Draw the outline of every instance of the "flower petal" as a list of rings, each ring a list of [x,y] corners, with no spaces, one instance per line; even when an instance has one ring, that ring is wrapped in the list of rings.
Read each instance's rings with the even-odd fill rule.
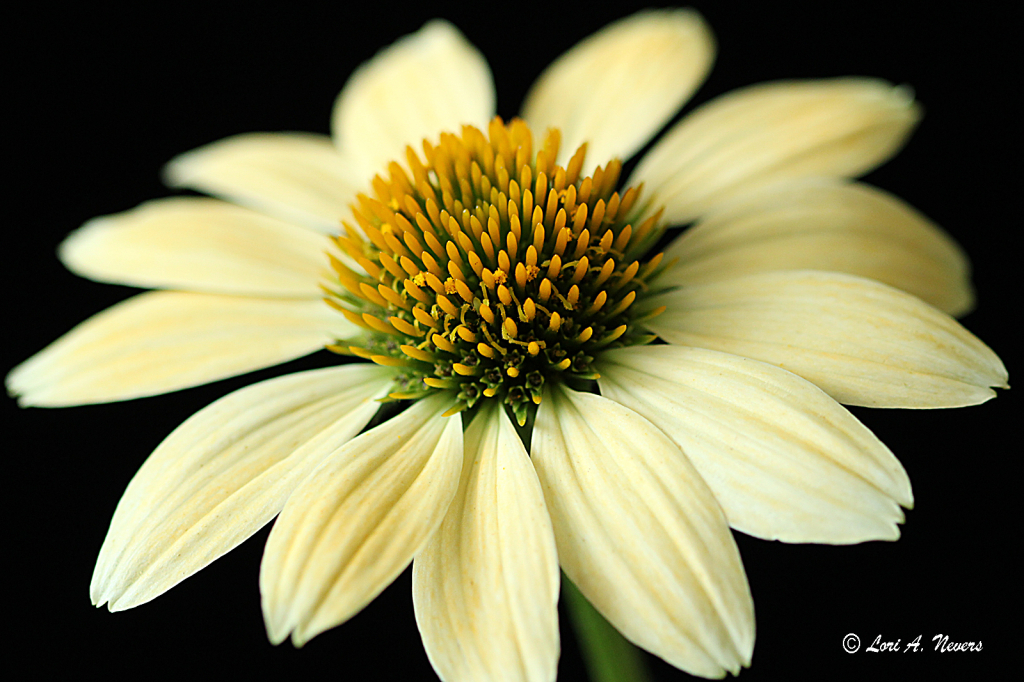
[[[336,100],[332,117],[332,130],[335,143],[358,176],[369,180],[374,174],[383,172],[389,160],[405,160],[405,147],[409,145],[418,150],[421,139],[428,138],[435,142],[439,133],[445,131],[459,133],[462,124],[471,124],[484,129],[495,111],[495,95],[491,73],[484,58],[452,24],[442,20],[433,20],[415,33],[404,37],[382,51],[355,71]]]
[[[116,401],[164,393],[221,379],[287,361],[312,352],[358,330],[319,300],[252,298],[193,293],[156,291],[139,294],[93,316],[14,369],[7,377],[8,392],[19,396],[21,406],[62,406]]]
[[[298,373],[269,380],[236,391],[204,408],[175,429],[158,447],[135,475],[118,505],[98,558],[91,586],[92,601],[98,606],[108,602],[111,612],[128,609],[155,598],[240,544],[280,512],[289,494],[324,457],[360,432],[380,407],[373,399],[382,395],[393,379],[393,372],[374,365],[360,364]]]
[[[840,403],[865,406],[926,408],[962,406],[984,402],[995,395],[990,386],[1006,387],[1007,373],[997,355],[950,317],[912,296],[871,280],[838,273],[807,271],[780,271],[747,276],[716,283],[687,287],[653,298],[649,305],[667,304],[668,310],[647,325],[669,343],[719,350],[778,365],[818,385]]]
[[[186,153],[172,160],[165,169],[165,180],[171,186],[192,188],[228,199],[239,204],[327,234],[338,234],[341,230],[340,221],[352,215],[349,206],[368,179],[352,173],[327,136],[299,133],[252,133],[230,137]]]
[[[900,505],[911,507],[913,502],[909,479],[899,461],[861,422],[810,382],[771,365],[715,351],[662,345],[609,351],[601,355],[599,383],[602,395],[642,414],[677,443],[711,489],[732,527],[758,537],[793,542],[853,543],[876,539],[895,540],[900,536],[897,524],[904,520]]]
[[[812,176],[854,176],[867,172],[897,153],[920,118],[920,109],[907,88],[872,79],[847,78],[821,81],[791,81],[767,83],[738,90],[707,103],[674,126],[640,162],[627,184],[634,185],[644,182],[650,195],[649,211],[665,206],[665,218],[672,223],[688,222],[737,195],[789,179]]]
[[[566,574],[601,614],[628,639],[685,671],[708,677],[723,677],[726,671],[736,673],[751,660],[754,636],[753,604],[738,551],[722,513],[706,484],[675,443],[642,416],[606,398],[557,387],[547,390],[538,412],[532,439],[532,456],[552,518],[559,559]]]
[[[326,253],[330,242],[321,235],[285,222],[217,200],[189,197],[178,197],[148,202],[123,213],[93,219],[69,236],[60,246],[59,254],[65,265],[76,274],[100,281],[149,288],[174,288],[200,292],[290,297],[322,298],[318,284],[328,272]]]
[[[270,534],[261,567],[260,583],[264,616],[271,641],[278,644],[290,633],[297,646],[356,614],[400,574],[441,523],[458,487],[463,448],[461,415],[445,418],[440,414],[452,405],[449,397],[442,395],[421,400],[404,412],[356,438],[335,451],[294,491]]]
[[[643,11],[609,25],[578,44],[551,64],[534,84],[524,103],[522,115],[539,134],[549,127],[559,128],[563,136],[559,163],[564,163],[584,141],[588,143],[587,172],[613,158],[628,159],[650,140],[703,82],[714,60],[715,46],[711,30],[696,11],[675,9]]]
[[[707,217],[679,237],[666,251],[666,258],[679,258],[679,262],[665,274],[663,282],[677,284],[701,284],[764,271],[806,269],[837,271],[874,279],[910,293],[952,315],[965,314],[974,304],[967,257],[951,237],[924,216],[895,197],[868,185],[816,178],[775,187],[743,197]]]
[[[459,490],[439,530],[413,562],[413,596],[416,618],[430,662],[443,680],[492,680],[555,681],[559,651],[558,614],[559,570],[552,528],[537,475],[522,443],[502,406],[488,404],[478,413],[466,433],[465,461]]]

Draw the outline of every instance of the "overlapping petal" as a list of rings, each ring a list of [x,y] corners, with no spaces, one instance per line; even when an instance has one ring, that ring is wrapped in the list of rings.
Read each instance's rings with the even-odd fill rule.
[[[909,479],[900,463],[886,447],[850,413],[810,382],[772,365],[715,351],[665,345],[609,351],[601,356],[599,383],[602,395],[643,415],[675,441],[710,487],[732,527],[761,538],[796,542],[853,543],[876,539],[897,540],[903,516],[900,505],[911,507],[913,500]]]
[[[144,463],[127,488],[115,512],[94,572],[90,593],[96,606],[108,603],[111,611],[128,609],[155,598],[240,544],[279,513],[292,490],[328,455],[361,431],[380,406],[374,399],[382,395],[393,379],[393,371],[374,365],[351,365],[288,375],[243,388],[207,406],[174,430]]]
[[[7,390],[18,396],[20,405],[57,406],[118,401],[163,393],[201,384],[288,361],[312,352],[335,340],[359,330],[318,300],[255,298],[195,293],[154,291],[132,297],[90,318],[14,369],[7,377]]]
[[[357,191],[363,191],[367,176],[358,174],[340,157],[330,139],[325,136],[305,133],[249,133],[226,138],[184,154],[171,161],[165,169],[165,179],[170,186],[196,189],[327,234],[337,234],[341,229],[341,220],[350,216],[349,205],[354,202]]]
[[[440,529],[413,562],[413,594],[416,617],[430,662],[444,680],[554,681],[559,651],[558,616],[559,571],[552,528],[537,475],[524,447],[503,407],[490,401],[479,412],[465,434],[465,460],[459,490]]]
[[[785,180],[817,176],[854,176],[867,172],[892,156],[903,144],[922,114],[908,89],[875,79],[844,78],[831,80],[773,82],[735,90],[704,105],[675,125],[641,161],[626,184],[635,185],[644,181],[652,210],[665,206],[665,219],[672,223],[688,222],[734,197]]]
[[[708,677],[720,677],[749,663],[754,639],[753,604],[739,555],[723,514],[706,484],[673,441],[642,416],[606,398],[555,387],[545,391],[532,436],[532,456],[551,515],[559,557],[564,572],[603,616],[628,639],[685,671]]]
[[[587,174],[596,166],[614,157],[626,160],[651,139],[702,83],[714,59],[715,47],[711,30],[695,10],[645,10],[609,25],[577,44],[548,67],[532,87],[524,102],[522,116],[539,134],[549,127],[559,128],[562,135],[559,163],[564,164],[581,143],[588,142],[588,162],[584,169]]]
[[[764,271],[803,269],[838,271],[878,280],[912,294],[951,315],[965,314],[974,304],[967,257],[951,237],[924,216],[894,196],[867,185],[817,178],[792,183],[744,196],[715,211],[686,231],[666,250],[666,258],[679,258],[679,262],[665,273],[663,281],[674,284],[701,284]]]
[[[261,567],[260,584],[264,616],[270,640],[277,644],[291,633],[293,642],[300,646],[316,635],[350,618],[381,592],[410,562],[439,526],[458,488],[463,449],[462,416],[444,417],[440,415],[452,405],[450,397],[441,395],[421,400],[400,415],[348,442],[330,455],[292,494],[269,536]]]
[[[459,133],[463,124],[471,124],[484,129],[495,111],[495,94],[490,70],[484,57],[447,21],[435,20],[428,23],[418,32],[405,37],[383,50],[353,73],[335,103],[332,118],[332,131],[335,143],[356,176],[368,179],[383,171],[390,160],[404,160],[407,144],[418,150],[422,139],[428,138],[434,142],[441,131]]]
[[[318,286],[329,270],[325,253],[330,242],[322,236],[298,226],[224,202],[205,198],[179,197],[148,202],[127,212],[93,219],[72,234],[61,244],[59,255],[66,266],[75,273],[95,280],[138,287],[179,289],[201,292],[266,296],[320,298],[322,293]]]
[[[912,296],[875,281],[838,273],[807,271],[782,271],[751,275],[715,283],[685,287],[654,297],[649,305],[667,304],[668,310],[648,323],[651,329],[670,343],[718,350],[778,365],[816,384],[841,403],[879,407],[951,407],[982,403],[995,395],[990,387],[1006,387],[1007,372],[995,353],[953,319]]]

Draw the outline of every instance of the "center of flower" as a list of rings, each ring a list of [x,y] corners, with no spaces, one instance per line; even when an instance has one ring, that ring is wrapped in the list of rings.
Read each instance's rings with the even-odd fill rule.
[[[456,411],[472,407],[484,397],[507,403],[522,426],[540,398],[544,382],[596,379],[592,364],[598,352],[609,347],[647,343],[654,339],[637,324],[661,310],[639,317],[633,304],[649,290],[646,283],[659,270],[662,254],[640,261],[664,231],[657,213],[634,228],[629,219],[641,188],[615,191],[622,163],[614,159],[581,178],[587,145],[580,146],[565,168],[555,165],[561,134],[550,129],[535,155],[531,130],[518,118],[507,125],[495,117],[486,134],[473,126],[464,126],[461,136],[443,133],[437,146],[423,140],[424,162],[412,147],[406,147],[408,171],[395,161],[388,165],[389,178],[373,178],[373,197],[361,193],[352,211],[358,227],[345,223],[346,233],[336,238],[337,244],[364,272],[331,256],[340,289],[330,290],[326,301],[368,332],[357,340],[340,341],[327,348],[402,369],[390,399],[418,399],[432,391],[447,390],[457,394]]]

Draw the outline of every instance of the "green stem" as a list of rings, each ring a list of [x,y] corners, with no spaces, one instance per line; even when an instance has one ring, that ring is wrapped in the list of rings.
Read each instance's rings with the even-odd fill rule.
[[[643,652],[630,643],[610,624],[602,617],[563,572],[562,579],[562,592],[572,624],[591,682],[645,682],[650,679]]]

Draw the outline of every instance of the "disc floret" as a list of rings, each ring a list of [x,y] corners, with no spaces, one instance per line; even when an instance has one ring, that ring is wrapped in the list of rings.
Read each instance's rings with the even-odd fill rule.
[[[443,132],[437,146],[423,140],[423,159],[410,147],[406,148],[407,167],[391,161],[386,179],[379,175],[372,180],[373,197],[361,193],[352,209],[356,226],[343,221],[346,230],[335,242],[351,260],[330,256],[340,288],[328,287],[326,301],[367,332],[358,339],[340,340],[328,348],[401,369],[390,399],[415,399],[437,390],[453,391],[459,400],[453,411],[473,407],[480,399],[493,398],[508,404],[521,425],[540,398],[545,382],[596,379],[593,362],[601,349],[646,343],[654,338],[642,330],[635,302],[649,291],[647,283],[660,269],[661,253],[642,263],[639,259],[656,243],[664,229],[658,212],[634,228],[629,220],[642,188],[615,191],[622,165],[616,158],[581,178],[587,144],[580,146],[564,168],[555,164],[560,142],[558,130],[548,130],[541,149],[534,155],[532,133],[521,119],[505,124],[495,117],[486,134],[472,126],[464,126],[460,136]]]

